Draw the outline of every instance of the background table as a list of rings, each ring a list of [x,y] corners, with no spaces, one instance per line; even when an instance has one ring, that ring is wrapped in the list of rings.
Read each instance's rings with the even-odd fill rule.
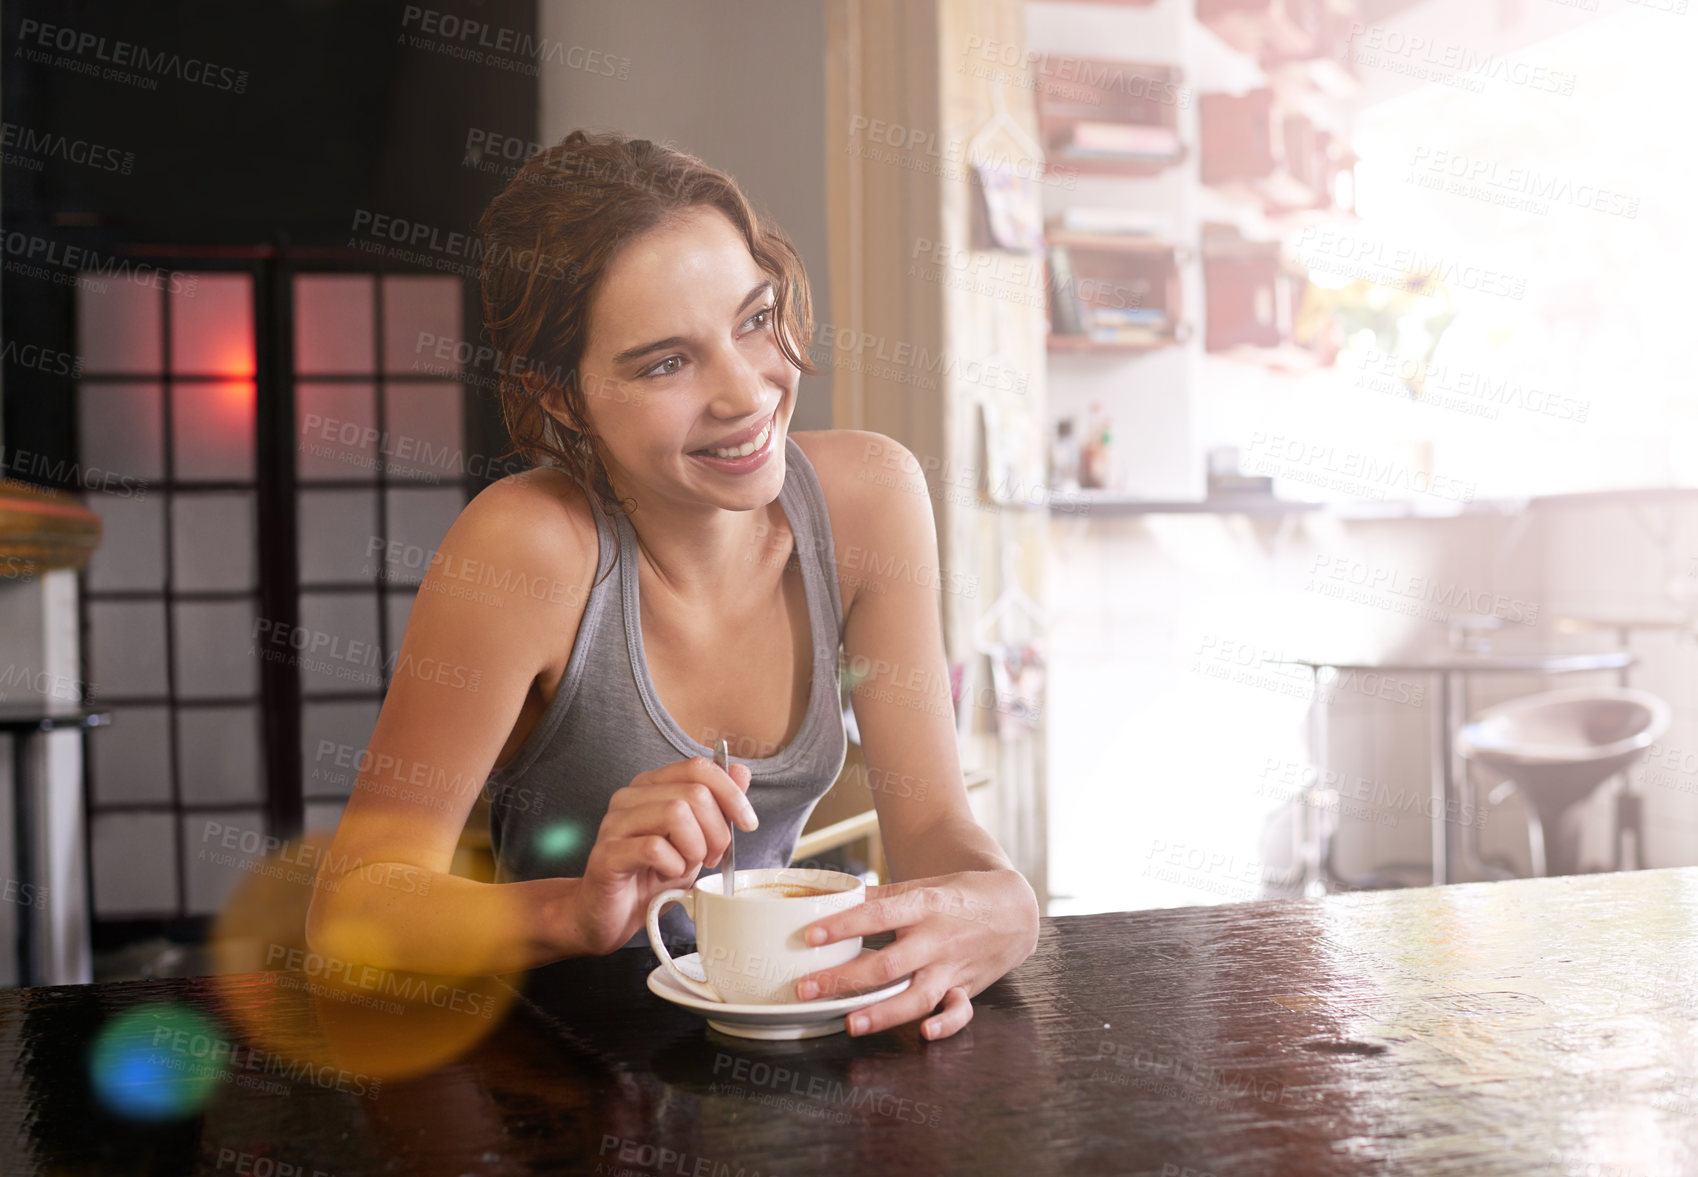
[[[17,905],[17,975],[23,985],[36,985],[52,979],[43,961],[42,901],[48,885],[47,858],[48,836],[42,824],[45,811],[43,777],[38,768],[41,753],[37,737],[53,731],[103,726],[111,723],[111,712],[67,703],[33,701],[0,703],[0,733],[11,736],[13,752],[12,875],[20,893],[31,897]],[[69,903],[68,897],[55,897],[55,903]]]
[[[911,1026],[871,1036],[767,1044],[723,1037],[643,988],[653,960],[645,949],[564,963],[531,974],[522,1001],[467,1055],[419,1079],[385,1083],[375,1098],[298,1080],[281,1093],[226,1086],[199,1116],[171,1128],[131,1128],[101,1113],[88,1096],[85,1051],[103,1021],[143,1001],[181,1000],[236,1025],[210,977],[2,992],[0,1004],[0,1173],[225,1174],[406,1174],[633,1173],[654,1174],[1069,1174],[1655,1174],[1698,1171],[1698,867],[1430,888],[1172,910],[1045,918],[1036,955],[976,999],[976,1019],[956,1037],[927,1044]],[[312,1002],[263,972],[224,979],[241,1017],[311,1027]]]
[[[1367,659],[1274,659],[1269,661],[1308,668],[1314,676],[1315,701],[1311,711],[1311,754],[1318,782],[1326,781],[1328,728],[1325,670],[1433,676],[1439,685],[1438,705],[1432,712],[1431,788],[1434,811],[1431,820],[1431,882],[1436,885],[1463,881],[1461,866],[1486,877],[1510,874],[1508,870],[1488,869],[1476,859],[1472,826],[1446,818],[1461,808],[1458,783],[1467,780],[1467,768],[1456,749],[1455,736],[1468,718],[1468,676],[1478,673],[1557,675],[1615,670],[1623,672],[1637,660],[1629,651],[1574,652],[1550,649],[1524,650],[1507,648],[1481,652],[1451,651]],[[1320,888],[1343,879],[1332,863],[1333,845],[1328,837],[1317,839],[1318,851],[1300,860]],[[1388,880],[1356,880],[1352,885],[1383,886]]]

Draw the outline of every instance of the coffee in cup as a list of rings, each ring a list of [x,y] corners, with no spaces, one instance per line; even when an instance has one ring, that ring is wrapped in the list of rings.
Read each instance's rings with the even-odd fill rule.
[[[778,1004],[797,1002],[794,983],[799,977],[850,962],[861,954],[861,937],[857,936],[818,946],[807,945],[802,932],[817,920],[865,901],[865,883],[856,876],[832,870],[784,867],[737,871],[733,896],[722,895],[723,874],[704,877],[687,890],[669,889],[652,899],[646,916],[650,943],[670,975],[689,991],[708,1000],[727,1003]],[[665,947],[659,928],[660,913],[672,902],[680,903],[696,924],[699,957],[706,984],[682,972]]]
[[[805,898],[833,893],[828,889],[799,884],[783,883],[768,883],[749,887],[746,894],[751,896],[789,898]],[[738,895],[745,894],[742,888],[738,888]]]

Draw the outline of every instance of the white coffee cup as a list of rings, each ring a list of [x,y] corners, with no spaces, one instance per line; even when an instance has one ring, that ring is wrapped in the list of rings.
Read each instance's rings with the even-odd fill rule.
[[[735,895],[727,899],[722,893],[722,873],[699,878],[689,890],[670,889],[656,896],[649,905],[646,922],[650,944],[674,979],[691,992],[712,1001],[736,1004],[776,1004],[797,1002],[793,984],[800,977],[857,959],[862,947],[859,935],[817,947],[805,943],[803,930],[818,919],[866,901],[865,883],[854,875],[823,869],[782,867],[736,871]],[[659,925],[660,913],[672,902],[680,903],[695,923],[699,956],[707,985],[681,972],[663,943]],[[812,889],[823,893],[799,896],[783,894],[784,889]]]

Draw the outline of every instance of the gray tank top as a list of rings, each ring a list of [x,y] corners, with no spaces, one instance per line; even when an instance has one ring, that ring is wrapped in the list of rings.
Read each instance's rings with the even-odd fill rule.
[[[581,877],[611,795],[642,772],[714,751],[692,739],[664,709],[647,671],[640,620],[637,537],[625,515],[608,512],[591,493],[599,543],[598,566],[565,674],[550,706],[510,762],[489,776],[490,826],[498,883],[547,877]],[[729,757],[751,768],[750,800],[761,822],[755,832],[737,831],[738,870],[788,865],[806,819],[835,780],[846,758],[847,740],[839,675],[843,617],[828,511],[815,470],[799,446],[786,435],[786,474],[778,499],[794,536],[807,600],[814,664],[807,712],[796,737],[775,755],[759,758]],[[667,946],[694,940],[694,925],[680,906],[672,905],[662,914],[661,929]],[[639,928],[626,947],[648,945],[647,930]],[[735,669],[726,672],[726,688],[735,689]]]

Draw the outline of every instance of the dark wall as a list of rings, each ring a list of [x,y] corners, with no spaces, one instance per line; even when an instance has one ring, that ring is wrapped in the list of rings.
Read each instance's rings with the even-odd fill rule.
[[[499,185],[491,177],[463,165],[469,131],[482,128],[534,139],[537,82],[525,71],[467,59],[480,43],[509,38],[515,50],[494,56],[523,65],[521,38],[536,36],[534,2],[438,0],[423,6],[375,0],[268,0],[262,3],[6,0],[0,37],[5,123],[20,129],[55,132],[130,156],[128,171],[51,161],[42,171],[6,166],[2,198],[8,226],[35,224],[102,228],[122,238],[190,242],[341,243],[358,208],[373,208],[434,223],[470,223]],[[89,76],[87,69],[114,69],[146,79],[140,83]],[[489,32],[455,29],[459,16],[477,22]]]
[[[5,0],[0,5],[0,115],[6,127],[0,198],[5,268],[0,284],[0,336],[4,341],[4,447],[72,458],[69,383],[54,356],[74,354],[68,275],[79,269],[70,250],[88,250],[97,261],[176,248],[345,249],[353,237],[371,243],[373,216],[397,218],[439,234],[468,233],[504,179],[471,165],[467,139],[495,134],[528,143],[536,139],[537,62],[535,0],[432,0],[416,5],[377,0],[147,0]]]

